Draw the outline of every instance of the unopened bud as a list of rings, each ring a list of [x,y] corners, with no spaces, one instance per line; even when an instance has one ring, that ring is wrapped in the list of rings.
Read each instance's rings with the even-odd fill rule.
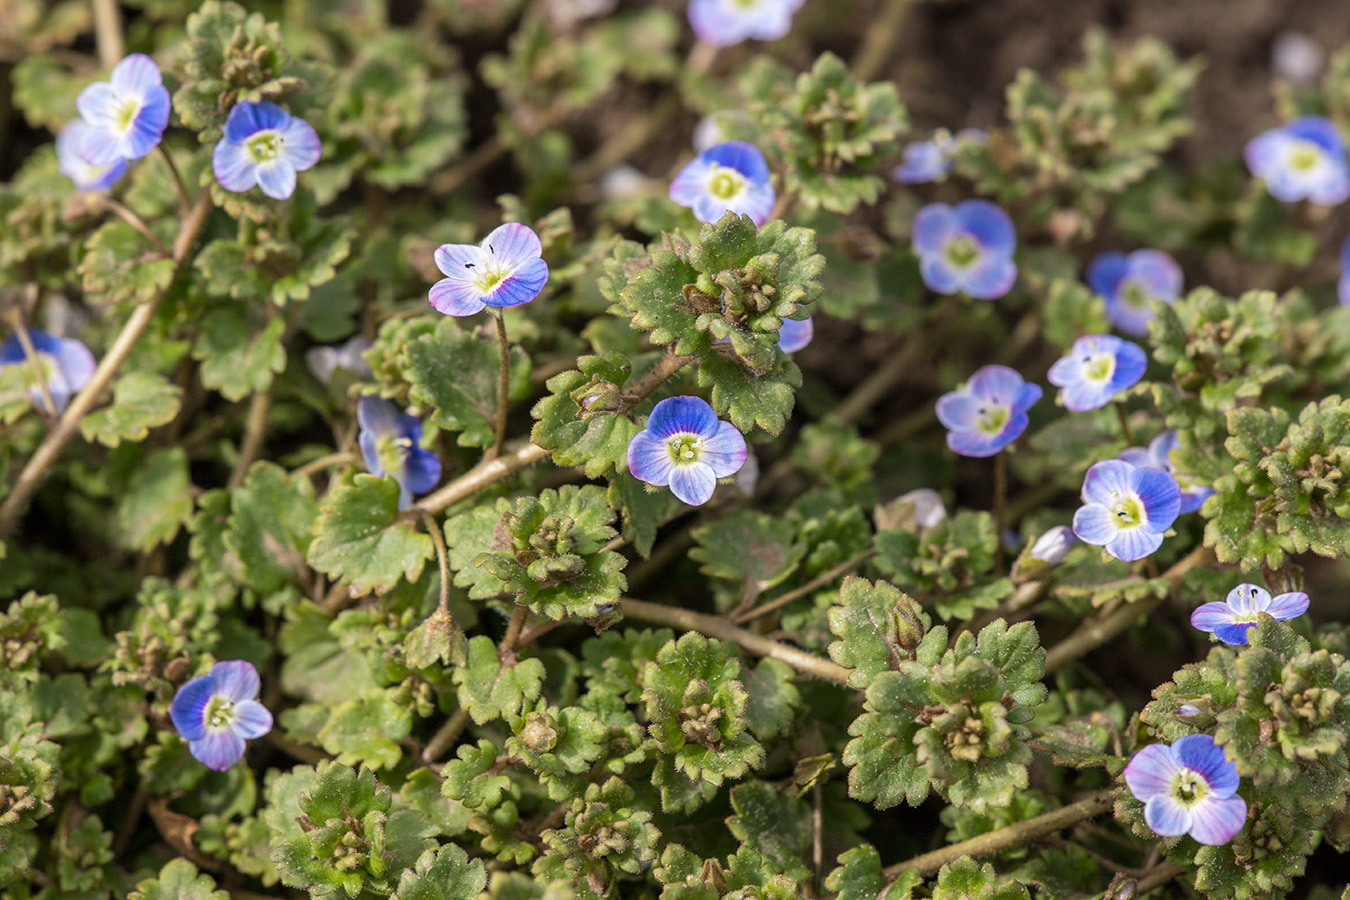
[[[878,530],[891,530],[902,529],[916,534],[935,527],[947,518],[947,511],[939,494],[935,490],[925,488],[911,491],[886,504],[875,508],[874,516]]]

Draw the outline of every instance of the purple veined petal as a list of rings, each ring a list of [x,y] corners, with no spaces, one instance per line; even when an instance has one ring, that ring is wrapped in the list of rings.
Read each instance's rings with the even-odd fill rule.
[[[1147,353],[1137,345],[1127,341],[1121,341],[1115,351],[1116,361],[1115,369],[1109,383],[1113,395],[1132,386],[1142,379],[1147,367]]]
[[[439,483],[442,473],[442,462],[434,452],[415,445],[407,453],[404,466],[404,476],[401,483],[408,491],[415,495],[425,493],[433,488]]]
[[[224,138],[234,143],[242,143],[260,131],[269,130],[285,131],[290,124],[292,116],[277,104],[265,101],[255,103],[250,101],[241,101],[232,108],[226,122],[224,133]]]
[[[1151,797],[1170,792],[1172,783],[1179,771],[1168,746],[1164,744],[1151,744],[1138,751],[1127,765],[1123,773],[1127,785],[1134,796],[1141,801],[1146,801]]]
[[[1338,205],[1350,197],[1350,166],[1342,159],[1329,161],[1326,173],[1310,191],[1308,197],[1312,202],[1323,205]]]
[[[1162,545],[1163,537],[1162,532],[1149,532],[1139,525],[1132,528],[1118,530],[1114,538],[1105,545],[1106,550],[1120,560],[1130,562],[1145,558],[1155,552]]]
[[[375,396],[368,395],[360,398],[357,411],[358,423],[362,432],[377,436],[388,435],[392,436],[398,434],[398,410],[391,402]]]
[[[974,429],[977,424],[982,401],[967,390],[958,390],[941,395],[936,404],[936,415],[942,425],[949,430],[962,431]]]
[[[495,264],[511,269],[516,269],[533,259],[541,258],[542,244],[536,233],[527,226],[519,223],[505,223],[492,230],[481,243],[479,248],[486,254],[485,259],[495,259]]]
[[[289,162],[297,172],[305,171],[311,168],[319,161],[322,151],[322,144],[316,131],[309,123],[300,118],[290,117],[289,122],[280,131],[282,142],[282,158]]]
[[[462,276],[451,275],[435,283],[429,290],[429,302],[439,313],[460,317],[476,314],[486,308],[481,292],[477,287]]]
[[[1247,805],[1241,796],[1234,795],[1226,798],[1211,796],[1194,805],[1191,809],[1192,823],[1188,833],[1199,843],[1214,846],[1226,844],[1244,827],[1247,815]]]
[[[976,429],[968,430],[950,431],[947,436],[947,445],[952,451],[964,456],[976,458],[985,458],[995,455],[1015,439],[1016,433],[1010,436],[1006,429],[997,434],[992,434]]]
[[[732,211],[749,216],[756,225],[761,227],[768,222],[777,200],[776,189],[769,182],[757,183],[752,182],[741,193],[732,207]]]
[[[1151,531],[1162,533],[1174,523],[1180,512],[1180,490],[1173,476],[1164,470],[1151,468],[1135,469],[1134,478],[1135,490],[1145,509],[1145,525]]]
[[[113,123],[114,108],[119,100],[113,86],[107,82],[95,82],[85,87],[77,97],[77,110],[86,124],[96,131],[101,132]]]
[[[680,205],[690,207],[699,199],[706,196],[707,184],[713,168],[702,154],[684,166],[672,181],[668,193],[671,200]]]
[[[1248,644],[1248,632],[1255,626],[1255,622],[1235,622],[1217,626],[1213,632],[1216,638],[1228,645],[1240,646]]]
[[[229,729],[212,729],[205,732],[202,738],[189,742],[189,752],[199,761],[211,769],[217,771],[226,771],[234,765],[242,758],[245,748],[245,740]]]
[[[643,430],[631,439],[627,449],[627,463],[629,472],[636,478],[654,486],[661,487],[669,485],[674,464],[666,441],[653,437],[649,431]]]
[[[1115,518],[1108,507],[1101,504],[1091,503],[1076,510],[1072,522],[1073,530],[1077,537],[1085,543],[1103,547],[1114,539],[1118,530]]]
[[[1204,604],[1193,611],[1190,619],[1192,626],[1199,630],[1215,634],[1217,628],[1232,624],[1234,619],[1234,613],[1227,603],[1216,601],[1212,601]]]
[[[135,53],[124,58],[113,68],[110,78],[111,87],[123,98],[143,98],[156,86],[162,87],[163,81],[161,72],[155,61],[145,54]]]
[[[1047,373],[1047,380],[1053,385],[1062,387],[1079,382],[1083,376],[1083,366],[1078,356],[1072,348],[1067,354],[1054,362],[1050,367]]]
[[[1227,759],[1224,750],[1216,744],[1212,736],[1203,733],[1182,737],[1172,744],[1170,753],[1174,762],[1198,773],[1203,777],[1213,795],[1219,798],[1232,797],[1240,782],[1240,777],[1234,764]]]
[[[1161,836],[1171,837],[1185,834],[1190,830],[1192,823],[1192,816],[1190,811],[1178,801],[1168,794],[1156,794],[1148,799],[1145,804],[1145,821],[1154,832]]]
[[[58,346],[54,355],[60,372],[67,386],[72,393],[77,392],[89,383],[97,367],[97,363],[91,351],[80,341],[68,338],[58,339]]]
[[[284,157],[280,157],[260,163],[255,168],[258,184],[264,194],[275,200],[289,199],[295,190],[298,175],[293,167]]]
[[[920,258],[920,273],[923,281],[928,288],[938,294],[953,294],[961,290],[962,274],[946,257],[944,253],[923,254]]]
[[[1080,412],[1098,409],[1107,405],[1112,400],[1114,393],[1108,386],[1085,382],[1081,382],[1065,385],[1061,391],[1062,403],[1067,410],[1074,412]]]
[[[916,253],[922,257],[939,254],[943,252],[949,239],[958,227],[951,207],[944,204],[936,203],[924,207],[916,214],[913,225],[913,246]]]
[[[735,170],[754,183],[764,183],[769,179],[770,170],[764,155],[755,145],[742,141],[729,141],[717,144],[700,154],[706,161]]]
[[[678,433],[692,434],[707,438],[715,435],[721,425],[711,406],[699,397],[691,396],[678,396],[665,399],[656,404],[647,422],[647,430],[655,438],[663,441]]]
[[[210,676],[198,676],[180,687],[173,699],[170,709],[170,717],[175,727],[181,736],[190,741],[200,739],[205,732],[205,710],[216,691],[215,681]]]
[[[1293,119],[1282,128],[1283,132],[1291,137],[1307,141],[1316,145],[1328,154],[1335,157],[1344,157],[1346,153],[1346,146],[1343,138],[1334,123],[1324,116],[1306,115]]]
[[[1106,298],[1111,298],[1115,296],[1121,281],[1127,276],[1129,268],[1126,255],[1115,252],[1101,253],[1093,259],[1086,273],[1086,281],[1094,293]]]
[[[948,155],[934,139],[909,144],[903,149],[902,163],[891,171],[893,179],[900,183],[911,184],[933,182],[950,171],[951,161]]]
[[[812,341],[814,330],[812,317],[808,317],[802,320],[784,319],[778,332],[778,345],[785,353],[794,353],[806,347]]]
[[[1158,250],[1142,249],[1130,254],[1129,261],[1132,275],[1149,285],[1156,296],[1168,301],[1175,300],[1180,293],[1183,283],[1183,275],[1180,267],[1170,255]]]
[[[1311,604],[1308,595],[1303,592],[1289,592],[1274,597],[1264,611],[1278,620],[1282,621],[1298,617],[1305,613]]]
[[[270,732],[273,726],[273,716],[262,704],[255,700],[250,699],[237,703],[234,710],[234,721],[231,729],[241,737],[247,739],[255,739],[261,737]]]
[[[255,165],[245,145],[241,143],[233,143],[226,139],[222,139],[215,146],[212,156],[213,173],[220,184],[226,190],[237,193],[246,191],[257,185],[257,174]]]
[[[452,278],[461,277],[467,281],[472,279],[471,270],[484,264],[487,253],[477,245],[467,244],[443,244],[434,251],[433,256],[436,265],[443,274]]]
[[[1180,513],[1184,514],[1199,511],[1209,497],[1213,496],[1215,492],[1212,488],[1201,486],[1193,486],[1182,489],[1181,496]]]
[[[516,271],[501,282],[484,298],[485,304],[495,307],[511,307],[527,303],[538,297],[549,277],[549,270],[545,261],[539,257],[533,257],[523,262]]]
[[[672,467],[669,486],[673,494],[681,501],[692,506],[702,505],[712,497],[716,486],[716,477],[711,466],[700,462]]]
[[[1041,386],[1033,382],[1024,384],[1013,407],[1015,412],[1026,412],[1043,397],[1044,392]]]
[[[1008,256],[989,256],[982,260],[966,272],[963,279],[962,290],[971,297],[982,300],[994,300],[1007,294],[1017,280],[1017,268],[1015,262]]]
[[[1016,234],[1010,219],[1001,208],[987,200],[976,199],[964,201],[954,208],[953,215],[958,227],[967,232],[982,246],[996,254],[1010,256],[1016,248]]]
[[[209,677],[215,682],[217,694],[235,703],[257,697],[260,687],[260,676],[252,663],[244,660],[218,661],[209,672]]]
[[[708,465],[716,478],[726,477],[736,473],[745,463],[748,454],[748,450],[743,434],[729,422],[720,422],[715,434],[701,441],[699,459]]]
[[[1267,609],[1270,605],[1271,599],[1269,592],[1263,588],[1249,583],[1243,583],[1230,590],[1226,597],[1226,604],[1237,616],[1245,618],[1253,618],[1257,612]]]
[[[986,365],[977,370],[968,381],[966,389],[969,393],[980,399],[989,403],[1011,407],[1019,396],[1024,385],[1024,381],[1019,373],[1010,367],[999,365]]]
[[[378,437],[375,433],[362,430],[358,436],[358,442],[366,469],[368,473],[377,477],[382,477],[386,474],[384,470],[377,443]]]
[[[1119,460],[1106,460],[1093,464],[1087,471],[1081,493],[1082,499],[1087,503],[1110,505],[1113,501],[1113,494],[1127,495],[1135,493],[1134,466]]]

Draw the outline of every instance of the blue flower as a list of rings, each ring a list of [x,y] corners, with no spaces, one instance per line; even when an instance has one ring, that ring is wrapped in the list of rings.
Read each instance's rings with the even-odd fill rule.
[[[65,126],[55,140],[59,171],[72,179],[77,191],[106,191],[120,179],[128,168],[126,160],[118,158],[107,164],[96,165],[90,161],[91,152],[88,145],[91,140],[97,140],[98,132],[81,119],[75,119]]]
[[[422,432],[420,419],[400,412],[392,403],[374,396],[363,396],[358,404],[359,443],[367,469],[371,474],[381,477],[391,476],[400,484],[399,510],[407,509],[411,504],[413,495],[431,490],[440,480],[442,467],[438,456],[420,446]]]
[[[1179,444],[1179,436],[1176,429],[1168,429],[1158,434],[1150,443],[1148,448],[1134,447],[1125,448],[1115,457],[1138,467],[1149,467],[1166,471],[1176,477],[1177,475],[1171,461],[1170,454]],[[1177,478],[1181,494],[1180,514],[1184,514],[1197,511],[1214,492],[1212,488],[1192,483],[1188,478],[1183,486],[1181,478]]]
[[[910,184],[933,182],[945,176],[952,167],[955,154],[962,142],[987,143],[987,133],[976,129],[963,129],[954,136],[944,131],[937,132],[930,140],[911,143],[904,148],[902,163],[892,170],[892,177],[898,182]]]
[[[646,429],[634,436],[627,448],[628,471],[635,477],[657,487],[668,486],[677,498],[690,505],[701,505],[711,498],[718,479],[735,474],[746,461],[748,450],[743,436],[733,425],[719,420],[710,405],[699,397],[679,396],[657,402],[648,419]]]
[[[1208,734],[1184,736],[1171,745],[1151,744],[1136,753],[1124,770],[1124,778],[1132,794],[1145,804],[1145,821],[1157,835],[1169,837],[1188,834],[1200,843],[1214,846],[1226,844],[1243,828],[1247,813],[1246,803],[1236,792],[1241,780],[1236,768]]]
[[[84,157],[94,166],[111,165],[118,160],[135,160],[147,155],[157,146],[168,123],[171,107],[169,94],[163,83],[159,68],[151,58],[143,54],[131,54],[115,65],[108,82],[97,82],[86,87],[77,98],[77,110],[94,132],[84,143]]]
[[[996,454],[1022,434],[1029,424],[1027,412],[1041,397],[1043,392],[1039,385],[1025,382],[1019,373],[1007,366],[989,365],[978,370],[964,386],[939,398],[936,407],[937,418],[949,431],[947,438],[948,446],[958,454],[974,457],[987,457]]]
[[[189,751],[198,760],[213,770],[226,771],[243,757],[246,739],[255,739],[268,733],[273,725],[273,715],[256,699],[261,682],[256,668],[246,660],[218,661],[207,675],[193,679],[179,689],[171,704],[170,716],[179,734],[189,742]]]
[[[783,319],[778,334],[778,345],[785,353],[794,353],[806,347],[812,341],[814,330],[813,319],[809,316],[804,320]]]
[[[1274,597],[1265,589],[1251,583],[1244,583],[1231,590],[1223,603],[1216,601],[1203,604],[1192,613],[1191,624],[1197,629],[1212,633],[1222,642],[1232,645],[1247,645],[1248,631],[1255,626],[1260,613],[1266,613],[1281,621],[1295,618],[1303,614],[1309,607],[1309,596],[1303,592],[1289,592]]]
[[[530,302],[538,296],[549,278],[549,267],[541,257],[542,245],[536,233],[526,225],[508,222],[493,230],[480,245],[462,244],[444,244],[434,252],[435,263],[446,277],[431,287],[429,294],[430,303],[439,313],[455,316],[469,316],[489,307],[510,307]]]
[[[71,397],[89,383],[96,368],[94,356],[82,342],[69,338],[59,338],[37,329],[28,329],[28,334],[42,372],[47,391],[55,407],[52,412],[59,414],[65,409]],[[0,368],[13,365],[21,365],[30,373],[32,365],[18,336],[12,334],[0,347]],[[34,380],[29,390],[30,395],[39,406],[44,404],[42,389]]]
[[[1043,533],[1032,545],[1028,551],[1029,556],[1053,566],[1062,562],[1077,541],[1072,529],[1067,526],[1056,526]]]
[[[1111,335],[1088,335],[1077,339],[1067,355],[1056,361],[1049,370],[1047,377],[1051,383],[1062,388],[1062,403],[1069,411],[1087,411],[1105,406],[1119,393],[1140,381],[1147,367],[1147,356],[1141,348],[1132,343]]]
[[[776,193],[770,181],[770,170],[762,152],[752,144],[739,141],[729,141],[717,144],[700,153],[679,172],[671,183],[669,195],[674,202],[692,209],[696,218],[703,222],[716,222],[728,211],[749,216],[759,227],[767,222],[776,201]]]
[[[292,116],[274,103],[241,101],[231,109],[222,137],[213,151],[212,166],[216,179],[224,189],[234,192],[244,192],[256,185],[269,197],[279,200],[288,199],[295,190],[298,172],[312,168],[321,156],[321,143],[315,130],[304,120]]]
[[[1082,489],[1083,506],[1076,511],[1073,520],[1073,532],[1085,543],[1102,546],[1119,560],[1132,561],[1144,558],[1157,550],[1166,531],[1179,516],[1180,492],[1176,482],[1168,472],[1152,468],[1139,468],[1120,460],[1104,460],[1089,467]]]
[[[1106,253],[1098,255],[1089,266],[1086,279],[1092,290],[1105,299],[1105,315],[1114,326],[1127,333],[1141,336],[1147,334],[1147,323],[1155,317],[1149,302],[1155,299],[1174,304],[1182,289],[1183,277],[1179,266],[1169,255],[1160,251],[1145,249],[1128,254]]]
[[[687,11],[690,23],[701,42],[715,46],[729,46],[751,38],[765,41],[776,40],[786,36],[790,29],[793,14],[805,0],[691,0]]]
[[[919,211],[913,225],[913,247],[919,257],[921,277],[930,289],[941,294],[965,293],[979,299],[991,300],[1002,296],[1010,290],[1018,275],[1013,256],[1016,246],[1016,237],[1010,218],[998,206],[986,200],[967,200],[953,207],[938,203],[928,205]]]
[[[1350,167],[1345,144],[1335,125],[1327,118],[1319,116],[1302,116],[1279,128],[1262,133],[1247,143],[1244,154],[1247,165],[1254,175],[1264,181],[1272,196],[1284,202],[1294,202],[1305,199],[1324,205],[1338,204],[1350,197]]]

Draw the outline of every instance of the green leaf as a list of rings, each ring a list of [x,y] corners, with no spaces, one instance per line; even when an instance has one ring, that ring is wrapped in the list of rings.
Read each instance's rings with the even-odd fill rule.
[[[990,863],[979,864],[966,855],[941,868],[937,877],[937,882],[932,891],[932,900],[1030,900],[1030,896],[1025,887],[1010,878],[1000,877]]]
[[[267,461],[254,463],[243,482],[232,494],[232,510],[223,539],[224,544],[240,563],[243,583],[263,593],[274,593],[287,583],[299,580],[304,575],[305,555],[311,541],[311,531],[319,510],[310,481],[304,478],[289,479],[284,469]]]
[[[628,445],[641,428],[627,416],[618,414],[621,390],[628,380],[630,366],[628,358],[620,353],[610,353],[603,356],[583,356],[578,359],[579,370],[561,373],[548,380],[547,385],[550,394],[536,403],[531,412],[536,421],[530,436],[533,442],[553,452],[553,462],[560,466],[584,466],[587,478],[599,478],[609,471],[627,472],[626,454]]]
[[[608,495],[609,504],[623,514],[623,535],[644,558],[649,556],[659,528],[682,508],[683,504],[670,491],[648,491],[642,482],[625,472],[611,477]]]
[[[828,615],[831,632],[839,639],[829,645],[828,652],[836,663],[850,669],[849,685],[864,690],[880,673],[888,670],[901,659],[911,656],[931,624],[931,620],[914,601],[885,581],[877,581],[875,585],[855,576],[848,576],[840,588],[840,604],[830,608]]]
[[[387,592],[402,578],[415,582],[433,551],[431,538],[398,518],[399,484],[391,478],[382,479],[368,474],[356,474],[352,479],[339,485],[326,497],[314,526],[314,539],[308,550],[308,560],[315,569],[340,580],[356,595]]]
[[[476,723],[482,724],[497,718],[517,714],[524,703],[531,703],[539,697],[544,675],[544,665],[537,659],[521,659],[508,666],[499,660],[496,644],[488,636],[478,635],[469,640],[467,665],[454,669],[453,678],[459,689],[458,695],[460,706],[468,711]]]
[[[849,767],[849,795],[857,799],[874,802],[879,809],[885,809],[906,801],[914,807],[923,802],[929,791],[929,779],[926,769],[917,759],[914,738],[920,728],[915,716],[913,688],[906,681],[901,672],[883,672],[875,678],[867,690],[866,713],[855,720],[848,730],[853,739],[846,746],[842,759]]]
[[[776,586],[793,573],[806,553],[808,547],[796,542],[796,525],[788,519],[747,511],[741,511],[694,529],[692,533],[698,546],[689,552],[690,557],[702,563],[701,571],[708,576],[728,579],[761,590]]]
[[[279,317],[270,318],[255,336],[244,309],[233,306],[215,308],[206,314],[192,352],[193,358],[201,362],[200,375],[203,386],[219,391],[228,400],[237,401],[251,394],[264,392],[271,386],[274,374],[284,371],[286,364],[286,353],[280,342],[285,330],[285,320]]]
[[[732,361],[711,353],[701,360],[698,371],[699,387],[711,388],[712,405],[719,416],[727,416],[738,429],[745,432],[756,426],[773,435],[780,434],[792,412],[795,401],[794,389],[801,386],[801,372],[794,362],[783,360],[780,370],[775,377],[753,375]]]
[[[329,708],[327,720],[317,737],[325,750],[345,765],[365,764],[376,770],[395,767],[402,758],[403,751],[399,743],[411,730],[412,717],[410,711],[394,702],[387,690],[369,690],[357,699],[343,702]]]
[[[145,459],[141,467],[132,475],[118,509],[118,534],[122,545],[131,549],[147,550],[173,539],[182,525],[191,517],[193,509],[192,487],[186,452],[179,446],[158,451]]]
[[[751,779],[731,789],[731,802],[736,814],[727,820],[727,827],[744,845],[759,852],[790,878],[802,880],[811,873],[804,861],[810,854],[812,808],[806,801],[789,795],[762,781]]]
[[[864,843],[849,850],[839,856],[838,861],[840,865],[828,875],[825,881],[825,889],[836,892],[838,900],[909,900],[913,890],[923,882],[918,869],[906,869],[888,886],[879,855],[872,845]]]
[[[103,304],[147,302],[168,289],[175,271],[175,261],[161,256],[134,227],[115,220],[100,227],[86,242],[84,256],[78,269],[83,278],[83,290]]]
[[[795,685],[795,671],[788,665],[778,660],[767,658],[746,673],[745,685],[748,695],[746,714],[748,726],[758,739],[766,743],[784,733],[792,723],[796,709],[801,704],[801,697]]]
[[[181,402],[181,389],[155,373],[130,372],[119,377],[114,386],[114,399],[111,405],[90,414],[81,421],[81,430],[86,440],[96,441],[110,447],[116,447],[124,440],[139,441],[145,438],[149,429],[169,422],[177,415]]]
[[[423,852],[413,868],[404,871],[391,900],[473,900],[486,885],[486,870],[482,860],[469,860],[464,850],[453,844],[447,844],[436,849]]]
[[[444,768],[444,781],[441,792],[447,797],[459,801],[469,809],[497,806],[512,782],[504,775],[498,774],[498,748],[489,741],[479,740],[476,746],[465,743],[456,750],[457,759],[449,761]]]
[[[429,420],[446,430],[459,432],[458,444],[462,446],[488,447],[494,442],[500,365],[497,342],[462,330],[453,320],[447,318],[438,324],[434,332],[409,342],[403,350],[403,373],[411,388],[409,396],[413,403],[431,407]],[[516,397],[528,392],[530,362],[523,350],[512,346],[510,368],[511,396]]]
[[[215,882],[209,875],[203,874],[187,859],[173,859],[161,869],[157,877],[141,881],[128,896],[128,900],[228,900],[229,895],[224,891],[215,889]]]

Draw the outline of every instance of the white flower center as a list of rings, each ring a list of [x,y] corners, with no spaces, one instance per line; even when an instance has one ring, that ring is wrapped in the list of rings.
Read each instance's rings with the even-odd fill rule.
[[[1124,305],[1134,309],[1146,310],[1151,297],[1151,292],[1142,282],[1131,279],[1126,281],[1120,292],[1120,298]]]
[[[1112,492],[1110,506],[1119,528],[1132,528],[1141,524],[1145,517],[1145,511],[1138,497],[1134,495],[1123,495],[1117,492]]]
[[[258,132],[247,139],[246,144],[250,156],[255,163],[262,163],[276,159],[281,153],[284,144],[284,140],[280,132],[274,129],[268,129]]]
[[[1113,375],[1116,364],[1116,360],[1114,354],[1107,352],[1099,352],[1085,355],[1081,358],[1085,377],[1090,381],[1101,383],[1107,383]]]
[[[209,701],[204,717],[204,724],[208,727],[214,729],[222,729],[232,727],[235,717],[235,704],[227,698],[220,696],[215,696]]]
[[[1322,149],[1311,141],[1301,140],[1295,140],[1289,151],[1287,161],[1291,169],[1303,173],[1309,173],[1318,167],[1322,157]]]
[[[119,131],[126,131],[130,128],[141,108],[140,100],[136,98],[127,98],[117,102],[112,113],[114,128]]]
[[[688,465],[698,462],[701,455],[701,439],[696,435],[684,433],[673,436],[668,440],[667,444],[672,462],[678,465]]]
[[[1009,408],[1001,404],[995,398],[990,403],[979,408],[978,413],[977,428],[984,433],[995,435],[1001,433],[1011,416]]]
[[[951,238],[947,243],[944,252],[949,262],[955,267],[964,269],[976,261],[980,255],[980,249],[976,242],[966,235],[959,235]]]
[[[729,201],[738,196],[746,185],[746,177],[734,169],[714,163],[712,167],[712,174],[709,180],[708,187],[709,193],[718,200]]]
[[[1201,802],[1210,792],[1209,786],[1205,779],[1198,773],[1188,768],[1182,768],[1173,781],[1170,793],[1172,797],[1186,807],[1191,807]]]

